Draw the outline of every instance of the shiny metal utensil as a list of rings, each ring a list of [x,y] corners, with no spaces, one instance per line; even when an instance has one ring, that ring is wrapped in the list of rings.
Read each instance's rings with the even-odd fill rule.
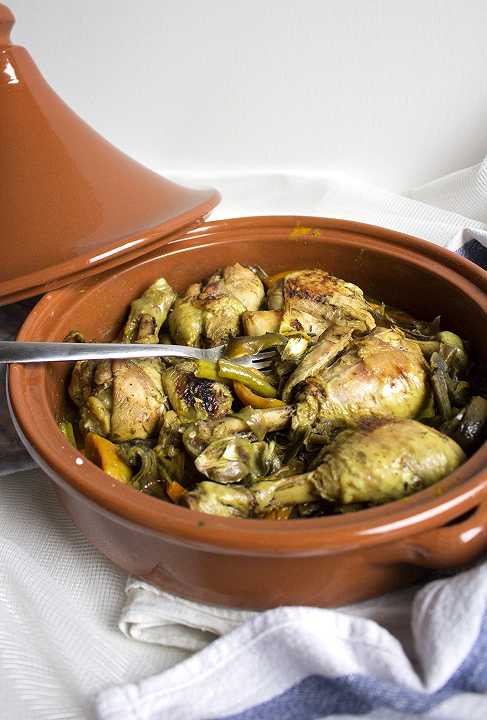
[[[185,346],[157,344],[100,343],[38,342],[0,341],[0,364],[83,360],[87,359],[122,358],[175,357],[213,361],[217,361],[224,356],[225,345],[204,349]],[[237,358],[231,358],[232,362],[240,365],[257,369],[263,372],[269,371],[273,360],[277,353],[273,350],[266,350],[255,354]]]

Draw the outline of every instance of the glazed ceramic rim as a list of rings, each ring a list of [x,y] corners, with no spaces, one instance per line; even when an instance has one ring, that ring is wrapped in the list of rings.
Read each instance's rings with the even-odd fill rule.
[[[419,532],[434,519],[437,526],[457,517],[480,502],[487,494],[487,442],[456,471],[439,483],[408,498],[356,513],[321,518],[293,520],[286,524],[272,521],[216,517],[179,507],[142,494],[107,477],[99,468],[91,464],[89,473],[83,474],[83,465],[87,460],[66,442],[50,412],[46,415],[47,399],[44,381],[45,369],[41,366],[12,365],[9,369],[9,390],[12,409],[29,449],[43,460],[55,481],[80,493],[121,522],[126,522],[181,543],[227,552],[237,551],[246,554],[296,556],[307,554],[330,553],[351,548],[375,545]],[[349,221],[300,216],[264,216],[209,222],[188,232],[175,234],[158,252],[138,260],[136,266],[195,248],[250,237],[282,234],[283,228],[310,228],[310,233],[300,233],[298,241],[311,242],[316,229],[325,234],[332,230],[334,241],[343,230],[342,240],[349,245],[359,245],[358,236],[367,236],[368,247],[443,276],[472,298],[487,316],[487,273],[468,261],[442,248],[401,233]],[[35,307],[22,326],[19,339],[40,339],[36,334],[36,325],[52,307],[52,303],[69,303],[76,298],[80,303],[80,287],[85,299],[104,279],[93,278],[48,294]],[[117,276],[134,271],[131,266],[116,269]]]
[[[94,276],[102,275],[108,271],[120,266],[124,266],[140,259],[158,249],[166,242],[166,236],[162,233],[162,225],[158,230],[154,229],[153,237],[147,236],[147,242],[139,244],[132,248],[128,248],[122,253],[114,253],[109,255],[106,260],[83,267],[68,274],[61,273],[61,277],[40,284],[22,288],[12,293],[0,294],[0,306],[6,305],[47,293],[56,289],[80,282]],[[210,211],[194,222],[190,222],[177,230],[177,232],[189,232],[193,227],[201,225]],[[173,236],[174,232],[169,231],[169,237]]]
[[[62,287],[138,259],[164,244],[167,237],[178,231],[190,229],[194,223],[199,224],[219,202],[221,197],[218,191],[209,190],[194,190],[193,193],[199,193],[204,197],[187,210],[153,227],[135,232],[128,236],[119,238],[111,243],[97,248],[96,252],[92,251],[71,258],[65,261],[0,283],[0,305],[5,305]]]

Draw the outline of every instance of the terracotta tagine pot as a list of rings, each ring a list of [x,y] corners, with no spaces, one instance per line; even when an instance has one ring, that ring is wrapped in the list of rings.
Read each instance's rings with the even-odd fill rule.
[[[5,264],[10,270],[1,287],[4,301],[51,287],[51,282],[65,286],[47,293],[34,308],[19,333],[19,340],[61,340],[74,327],[93,339],[108,340],[115,337],[131,300],[162,274],[178,292],[223,265],[239,262],[262,265],[271,274],[285,269],[319,266],[362,287],[368,293],[427,319],[441,313],[445,326],[470,340],[475,356],[487,361],[487,272],[451,252],[400,233],[352,222],[304,217],[261,217],[201,223],[200,219],[217,200],[217,193],[193,196],[190,191],[167,183],[116,151],[72,114],[44,83],[25,51],[9,45],[7,29],[12,19],[0,5],[2,79],[16,77],[18,82],[1,84],[0,134],[11,131],[8,152],[29,166],[23,143],[33,148],[32,155],[41,164],[43,148],[58,148],[56,169],[49,181],[64,193],[62,178],[78,177],[66,199],[82,226],[40,212],[40,200],[33,190],[8,205],[10,234],[28,232],[27,212],[30,202],[38,213],[39,235],[47,247],[44,268],[16,268],[13,253]],[[347,515],[288,521],[228,519],[202,514],[147,496],[113,480],[68,444],[56,424],[64,412],[70,364],[54,363],[43,365],[11,365],[7,376],[13,422],[31,455],[51,478],[64,507],[87,538],[117,565],[173,593],[200,601],[244,608],[265,608],[286,604],[334,606],[367,598],[423,579],[432,569],[458,567],[477,558],[487,547],[487,445],[483,446],[450,476],[428,489],[400,501]],[[62,134],[66,146],[83,141],[90,147],[91,159],[82,166],[66,161],[55,140]],[[44,98],[43,120],[24,128],[22,113],[10,108],[6,126],[2,110],[10,102],[33,107]],[[88,175],[94,207],[100,201],[105,208],[100,226],[90,225],[78,208],[90,208],[81,184]],[[145,190],[121,180],[123,201],[104,187],[120,173],[146,178]],[[74,262],[73,271],[53,281],[51,272],[61,246],[61,265]],[[104,254],[104,248],[115,249],[116,267],[86,260]],[[137,251],[119,249],[129,237],[143,238]],[[96,181],[100,166],[112,164],[102,188]],[[128,193],[136,187],[131,210],[126,207]],[[15,146],[19,124],[25,140]],[[146,223],[155,238],[146,243]],[[157,215],[159,187],[162,214]],[[52,223],[60,222],[54,234]]]
[[[150,248],[158,245],[163,237],[174,230],[200,221],[220,200],[219,192],[210,189],[195,190],[182,187],[165,179],[131,159],[111,145],[79,118],[51,89],[25,49],[11,44],[10,33],[15,18],[6,6],[0,4],[0,132],[2,163],[2,191],[0,195],[0,234],[2,251],[0,269],[0,305],[35,295],[114,266],[145,253]]]

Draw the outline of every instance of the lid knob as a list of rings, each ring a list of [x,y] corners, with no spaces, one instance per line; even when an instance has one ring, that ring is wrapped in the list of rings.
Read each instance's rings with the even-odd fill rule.
[[[9,8],[5,4],[0,3],[0,47],[10,46],[11,44],[10,34],[14,24],[15,24],[15,17]]]

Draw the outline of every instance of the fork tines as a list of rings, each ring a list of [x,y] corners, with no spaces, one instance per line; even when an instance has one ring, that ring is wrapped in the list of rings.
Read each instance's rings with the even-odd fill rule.
[[[275,350],[261,351],[251,358],[251,366],[256,369],[261,370],[262,372],[266,369],[271,369],[272,362],[276,358],[277,354]]]

